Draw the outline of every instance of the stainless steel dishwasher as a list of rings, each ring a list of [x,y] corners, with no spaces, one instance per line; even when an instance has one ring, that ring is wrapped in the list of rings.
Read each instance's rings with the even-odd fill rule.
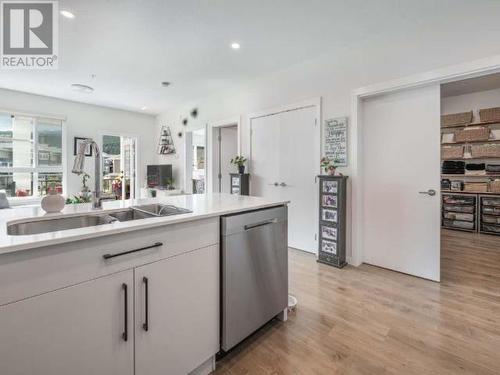
[[[222,245],[221,250],[221,269],[222,273],[221,284],[221,349],[226,352],[274,317],[287,308],[288,299],[287,206],[280,206],[272,208],[225,216],[221,218]]]

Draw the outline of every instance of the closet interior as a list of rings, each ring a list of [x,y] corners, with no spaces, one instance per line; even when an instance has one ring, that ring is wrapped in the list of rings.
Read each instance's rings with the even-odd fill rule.
[[[500,235],[500,74],[490,75],[443,84],[441,90],[441,198],[442,228],[472,232],[488,235]]]

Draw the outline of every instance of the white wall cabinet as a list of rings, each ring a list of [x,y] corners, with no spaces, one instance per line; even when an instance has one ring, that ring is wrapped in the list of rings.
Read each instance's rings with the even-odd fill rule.
[[[0,374],[7,375],[152,375],[157,374],[184,375],[194,370],[205,374],[211,371],[210,360],[218,350],[219,332],[219,258],[218,243],[200,248],[194,249],[150,263],[145,253],[143,262],[123,271],[0,306]],[[131,261],[116,257],[115,264]],[[140,259],[133,255],[136,262]]]
[[[185,375],[207,360],[218,351],[219,333],[219,261],[218,246],[215,245],[150,264],[135,269],[135,305],[136,375]]]
[[[0,373],[7,375],[60,375],[64,374],[79,375],[133,375],[134,344],[133,327],[133,271],[129,270],[87,282],[0,307]],[[128,298],[127,305],[127,322],[125,318],[125,291],[122,284],[127,285]],[[127,324],[128,337],[126,342],[122,336],[125,331],[125,324]]]

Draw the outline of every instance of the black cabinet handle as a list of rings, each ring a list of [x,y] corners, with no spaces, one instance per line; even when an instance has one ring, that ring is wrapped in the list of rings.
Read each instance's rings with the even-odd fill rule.
[[[124,331],[122,334],[122,339],[125,341],[129,340],[128,339],[128,288],[127,284],[123,283],[122,288],[124,292]]]
[[[153,248],[162,246],[164,244],[161,242],[157,242],[152,245],[136,249],[118,253],[114,254],[104,254],[103,257],[106,260],[112,258],[129,254],[145,250]]]
[[[143,282],[145,286],[145,321],[142,326],[144,330],[144,331],[148,331],[149,327],[149,318],[148,320],[149,314],[149,303],[148,298],[149,282],[147,277],[143,277]]]

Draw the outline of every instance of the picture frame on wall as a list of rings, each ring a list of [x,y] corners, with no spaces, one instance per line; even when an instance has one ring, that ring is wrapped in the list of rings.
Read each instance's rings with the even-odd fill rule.
[[[336,195],[332,195],[324,194],[326,195],[322,195],[322,206],[327,207],[337,208],[337,197]]]
[[[326,157],[335,162],[336,166],[343,167],[348,165],[347,155],[348,155],[347,143],[348,129],[348,117],[340,117],[325,120],[323,124],[322,135],[322,153],[324,157]]]
[[[337,255],[337,245],[335,242],[326,240],[322,240],[321,249],[322,252],[333,254]]]
[[[323,239],[334,240],[334,241],[337,240],[337,228],[323,225],[321,227],[321,236]]]
[[[337,210],[336,210],[324,208],[322,210],[322,220],[325,221],[336,223],[338,219],[337,214]]]
[[[77,152],[81,144],[88,138],[80,137],[74,137],[74,156],[78,155],[77,154]],[[85,156],[87,157],[91,157],[92,155],[92,149],[90,144],[87,144],[85,151]]]
[[[338,182],[336,181],[324,180],[322,186],[322,192],[324,193],[337,194],[338,190]]]

